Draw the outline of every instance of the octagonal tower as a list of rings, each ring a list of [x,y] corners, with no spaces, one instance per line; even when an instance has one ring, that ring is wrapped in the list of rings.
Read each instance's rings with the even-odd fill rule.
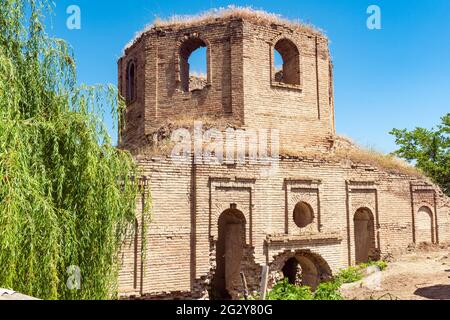
[[[244,14],[233,14],[202,18],[153,26],[139,35],[125,50],[124,56],[118,60],[120,93],[127,99],[125,126],[121,138],[121,145],[130,149],[136,149],[151,143],[153,133],[165,120],[182,116],[191,120],[201,116],[227,119],[240,128],[279,129],[281,148],[294,149],[311,148],[325,150],[331,146],[335,132],[334,119],[332,64],[328,48],[328,40],[322,33],[310,27],[271,17],[266,17],[256,13]],[[190,76],[189,58],[194,50],[202,47],[206,48],[206,74],[201,78]],[[276,66],[275,52],[279,53],[283,65]]]

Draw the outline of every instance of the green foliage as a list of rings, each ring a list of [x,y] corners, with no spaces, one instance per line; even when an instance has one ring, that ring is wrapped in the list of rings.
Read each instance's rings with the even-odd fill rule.
[[[317,288],[315,292],[312,292],[310,287],[306,286],[297,286],[289,283],[289,280],[286,278],[279,282],[278,282],[268,294],[267,296],[267,300],[342,300],[343,298],[339,292],[340,283],[336,281],[322,282]]]
[[[343,300],[343,298],[339,291],[339,289],[341,285],[340,281],[332,280],[333,281],[324,282],[320,284],[319,285],[314,293],[314,300]]]
[[[313,300],[314,296],[310,288],[306,286],[297,286],[289,283],[289,280],[286,278],[279,282],[278,282],[268,294],[267,296],[267,300]]]
[[[341,283],[341,284],[357,282],[363,278],[363,274],[362,269],[358,266],[353,266],[347,268],[340,271],[336,276],[337,281]]]
[[[376,266],[381,272],[387,268],[387,262],[379,260],[381,261],[370,261],[356,266],[352,266],[345,269],[340,270],[340,272],[335,276],[335,281],[342,283],[340,284],[351,283],[356,282],[362,280],[364,276],[364,270],[369,267]]]
[[[382,271],[386,269],[388,265],[387,264],[385,261],[379,260],[381,261],[370,261],[366,263],[361,264],[360,267],[364,269],[372,266],[376,266],[380,271]]]
[[[369,261],[369,262],[347,268],[340,271],[332,280],[320,283],[314,292],[312,292],[310,287],[306,286],[297,286],[290,284],[288,279],[286,278],[276,284],[267,296],[267,300],[342,300],[344,299],[339,290],[342,284],[356,282],[362,280],[364,276],[364,269],[365,269],[371,266],[376,266],[382,271],[387,267],[387,263],[383,261]],[[257,299],[256,295],[253,299]]]
[[[436,182],[444,191],[448,195],[450,195],[450,112],[441,119],[443,122],[434,129],[428,130],[424,128],[417,128],[411,131],[394,129],[390,133],[396,137],[396,144],[400,147],[394,154],[410,162],[414,162],[417,168]]]
[[[114,147],[102,120],[103,112],[110,107],[116,119],[122,105],[113,86],[77,87],[74,58],[69,48],[63,40],[50,38],[45,34],[42,14],[52,8],[45,0],[0,0],[0,236],[0,286],[45,299],[107,299],[117,292],[118,253],[124,238],[134,220],[136,196],[138,192],[137,184],[132,182],[131,176],[138,176],[137,168],[129,154]],[[66,285],[68,277],[67,268],[72,265],[78,266],[81,271],[81,290],[69,290]]]

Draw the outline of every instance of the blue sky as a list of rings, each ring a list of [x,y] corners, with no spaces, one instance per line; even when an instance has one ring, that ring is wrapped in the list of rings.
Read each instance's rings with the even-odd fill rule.
[[[105,83],[117,83],[117,61],[125,44],[140,30],[157,17],[163,18],[176,14],[194,14],[211,8],[224,7],[230,5],[249,6],[280,14],[287,18],[296,19],[311,23],[324,30],[331,41],[330,45],[335,67],[335,93],[336,125],[338,133],[351,137],[361,145],[387,152],[395,150],[394,139],[387,133],[394,127],[411,129],[417,126],[432,127],[438,123],[441,116],[450,111],[450,1],[446,0],[294,0],[275,1],[263,0],[243,1],[239,0],[231,1],[208,0],[196,1],[141,0],[120,1],[93,0],[59,0],[57,4],[51,27],[47,31],[51,34],[65,39],[73,46],[76,56],[79,82],[88,84]],[[372,4],[379,5],[382,15],[382,30],[370,30],[366,27],[367,9]],[[67,10],[68,5],[78,5],[81,10],[81,30],[70,30],[66,28]],[[112,135],[116,136],[112,129],[111,119],[106,119]]]

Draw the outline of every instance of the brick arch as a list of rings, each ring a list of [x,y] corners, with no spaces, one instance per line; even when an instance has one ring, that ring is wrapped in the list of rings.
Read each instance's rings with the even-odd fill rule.
[[[317,197],[317,196],[302,194],[293,194],[290,198],[289,196],[288,202],[289,208],[294,208],[296,204],[300,202],[304,202],[308,204],[314,209],[313,206],[314,201],[316,201]]]
[[[298,250],[287,250],[276,255],[273,260],[269,265],[269,271],[270,275],[269,282],[269,286],[272,287],[275,283],[283,278],[283,269],[288,262],[293,259],[296,259],[303,269],[308,269],[308,277],[315,276],[317,282],[314,284],[308,283],[305,285],[310,285],[314,288],[321,282],[330,280],[332,277],[332,270],[324,258],[319,254],[309,249],[300,249]],[[311,270],[311,266],[314,266],[314,270]]]
[[[419,209],[423,207],[426,207],[433,212],[434,204],[430,201],[423,200],[425,201],[421,201],[415,204],[415,207]]]
[[[283,33],[278,35],[271,40],[271,46],[274,47],[275,47],[276,43],[280,41],[281,40],[285,39],[290,41],[294,44],[295,44],[300,54],[300,46],[296,39],[290,35],[288,34]]]
[[[354,215],[358,210],[362,209],[366,209],[370,211],[374,215],[374,219],[376,219],[376,208],[374,203],[373,202],[373,201],[362,201],[359,203],[353,203],[352,207],[353,213]]]
[[[175,54],[175,63],[176,81],[183,87],[183,77],[182,73],[183,69],[181,62],[180,62],[183,56],[187,61],[192,53],[194,51],[200,47],[206,47],[207,49],[206,55],[207,70],[206,69],[207,77],[207,85],[211,85],[212,81],[211,76],[212,75],[211,68],[212,64],[211,59],[211,44],[209,40],[202,35],[197,33],[192,34],[183,36],[177,42]]]

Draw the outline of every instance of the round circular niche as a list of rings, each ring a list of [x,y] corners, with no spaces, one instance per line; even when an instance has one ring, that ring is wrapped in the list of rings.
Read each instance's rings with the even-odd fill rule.
[[[310,205],[304,202],[300,202],[295,205],[293,216],[295,224],[300,228],[304,228],[306,227],[313,222],[314,217],[314,213],[313,210]]]

